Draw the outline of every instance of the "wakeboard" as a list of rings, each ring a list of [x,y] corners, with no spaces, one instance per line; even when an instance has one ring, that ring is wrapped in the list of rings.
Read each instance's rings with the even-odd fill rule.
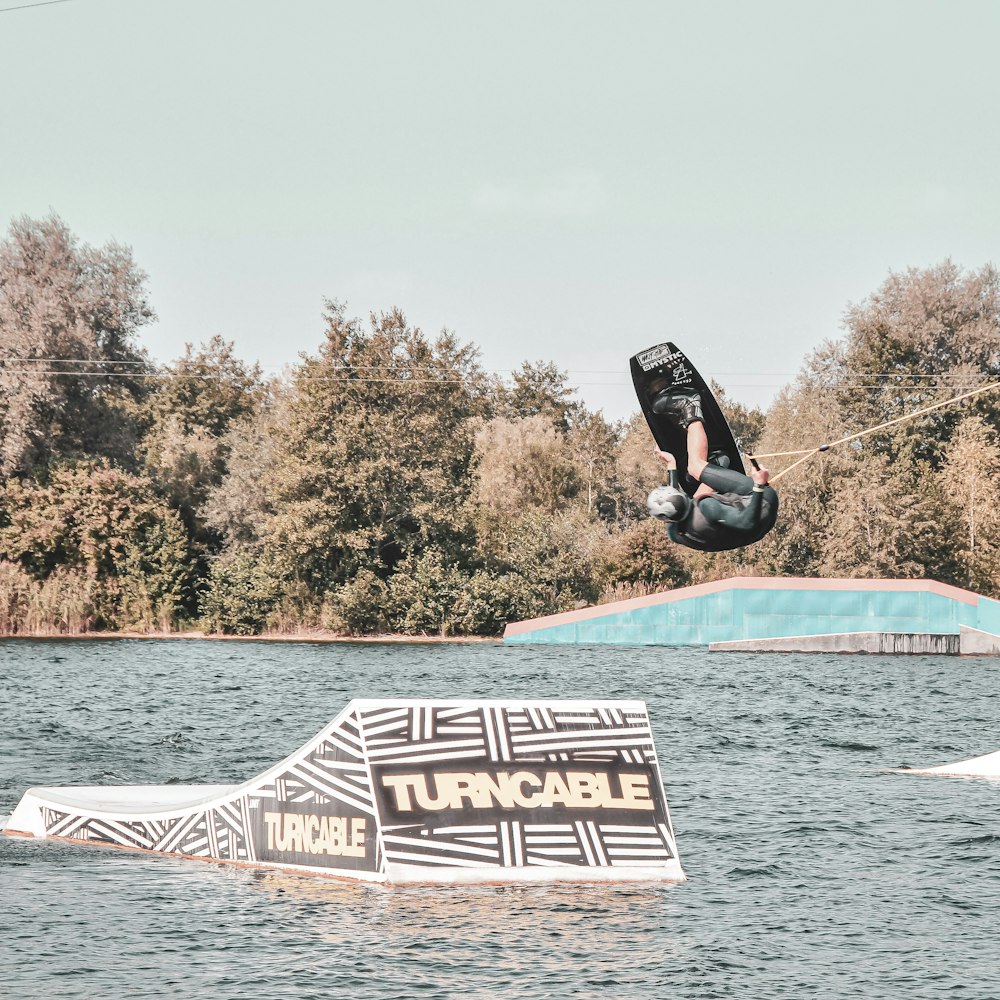
[[[630,359],[630,368],[637,397],[653,437],[660,450],[670,452],[677,460],[679,482],[686,493],[691,496],[700,484],[688,475],[687,434],[665,416],[654,413],[651,403],[660,393],[674,389],[694,390],[699,393],[709,447],[709,460],[721,464],[719,460],[724,455],[728,460],[728,467],[738,472],[744,472],[742,456],[726,419],[712,391],[684,353],[669,341],[641,352]]]

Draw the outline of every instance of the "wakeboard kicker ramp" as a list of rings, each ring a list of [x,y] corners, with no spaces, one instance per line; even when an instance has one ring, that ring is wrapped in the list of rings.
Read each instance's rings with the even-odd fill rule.
[[[928,768],[903,768],[891,769],[891,773],[908,774],[930,776],[971,777],[1000,779],[1000,751],[973,758]]]
[[[257,777],[241,785],[77,786],[31,788],[22,797],[3,832],[244,865],[382,882],[482,882],[560,879],[578,881],[684,881],[645,704],[640,701],[499,701],[353,700],[326,728],[295,753]]]

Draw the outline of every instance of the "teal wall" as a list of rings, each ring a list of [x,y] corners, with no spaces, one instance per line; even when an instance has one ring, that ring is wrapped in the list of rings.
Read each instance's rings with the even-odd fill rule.
[[[929,592],[856,590],[842,591],[800,589],[731,589],[646,607],[617,611],[609,604],[609,614],[580,621],[543,627],[504,638],[507,643],[654,645],[705,645],[717,641],[856,632],[888,632],[956,634],[962,624],[1000,635],[1000,602],[980,597],[976,606]]]

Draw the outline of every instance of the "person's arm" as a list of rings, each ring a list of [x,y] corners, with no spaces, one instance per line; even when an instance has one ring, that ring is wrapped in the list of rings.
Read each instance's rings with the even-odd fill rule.
[[[653,454],[662,461],[667,464],[669,476],[668,483],[672,488],[679,489],[679,479],[675,457],[670,452],[661,451],[658,447],[654,447]]]

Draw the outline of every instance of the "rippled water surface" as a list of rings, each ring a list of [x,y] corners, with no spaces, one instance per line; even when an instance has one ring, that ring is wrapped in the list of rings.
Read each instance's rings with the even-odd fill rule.
[[[887,775],[882,768],[943,763],[1000,749],[1000,660],[989,658],[710,654],[700,650],[224,642],[0,641],[0,814],[8,814],[29,785],[243,781],[279,760],[319,731],[353,697],[595,697],[644,699],[649,706],[687,884],[671,886],[386,887],[268,873],[61,843],[0,837],[0,998],[172,997],[358,998],[517,997],[937,998],[987,1000],[1000,996],[1000,782]]]

